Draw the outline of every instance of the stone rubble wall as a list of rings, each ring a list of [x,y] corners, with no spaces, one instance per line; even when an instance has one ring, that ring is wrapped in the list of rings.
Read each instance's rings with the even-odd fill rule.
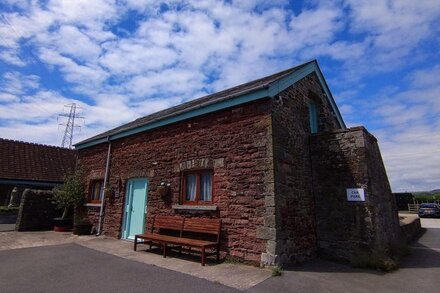
[[[410,215],[412,216],[404,216],[402,220],[401,218],[400,224],[402,239],[407,243],[409,243],[414,240],[422,234],[423,232],[421,225],[421,222],[419,217],[415,215]]]
[[[48,190],[42,190],[26,189],[22,196],[20,207],[16,224],[16,231],[53,230],[53,218],[59,216],[59,212],[56,208],[52,201],[53,195],[52,191]]]
[[[348,260],[359,251],[381,249],[399,239],[400,235],[397,207],[388,180],[376,139],[362,127],[349,128],[350,129],[319,134],[312,136],[311,142],[316,220],[317,240],[318,250],[321,255],[335,259]],[[347,202],[346,188],[364,188],[366,198],[365,202]]]

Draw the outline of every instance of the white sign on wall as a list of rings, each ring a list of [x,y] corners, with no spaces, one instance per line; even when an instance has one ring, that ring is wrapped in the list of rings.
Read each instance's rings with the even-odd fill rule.
[[[365,201],[365,192],[363,188],[349,188],[345,191],[347,191],[347,200],[350,201],[362,202]]]

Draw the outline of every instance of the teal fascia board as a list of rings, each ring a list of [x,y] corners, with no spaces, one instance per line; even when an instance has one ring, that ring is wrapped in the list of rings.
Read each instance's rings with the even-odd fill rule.
[[[28,186],[33,186],[50,187],[60,185],[63,183],[61,182],[39,181],[26,180],[10,179],[0,179],[0,184],[9,185]]]
[[[104,143],[109,141],[109,137],[105,137],[103,138],[102,138],[91,141],[81,144],[77,144],[75,145],[75,149],[82,149],[90,147],[96,145]]]
[[[238,96],[234,96],[226,100],[221,101],[217,103],[204,106],[202,105],[198,108],[156,121],[131,129],[102,138],[84,143],[75,145],[75,149],[84,149],[99,144],[119,139],[142,132],[160,127],[210,113],[232,107],[249,102],[258,100],[263,98],[274,97],[282,91],[313,72],[316,72],[319,80],[327,96],[340,124],[341,128],[346,128],[345,124],[342,118],[334,100],[316,61],[310,63],[302,68],[271,84],[268,88],[264,88]]]

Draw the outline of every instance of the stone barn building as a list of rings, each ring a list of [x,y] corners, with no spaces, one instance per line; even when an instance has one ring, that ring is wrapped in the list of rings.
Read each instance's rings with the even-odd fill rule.
[[[132,239],[134,234],[143,232],[156,215],[182,215],[190,217],[220,218],[222,222],[221,255],[264,264],[298,263],[320,254],[347,260],[359,249],[381,249],[398,238],[399,225],[395,201],[392,195],[376,139],[362,127],[347,128],[342,118],[317,62],[312,61],[296,67],[173,107],[141,118],[78,143],[79,166],[83,169],[88,196],[87,213],[101,233],[115,238]]]

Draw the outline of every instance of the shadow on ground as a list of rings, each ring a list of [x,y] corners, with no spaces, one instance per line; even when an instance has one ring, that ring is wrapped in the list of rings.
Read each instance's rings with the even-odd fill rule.
[[[167,256],[177,258],[184,260],[200,263],[201,261],[201,252],[196,250],[190,251],[186,249],[180,252],[179,248],[168,247]],[[138,243],[138,247],[136,251],[141,252],[151,253],[162,256],[163,252],[162,248],[154,246],[153,245],[150,249],[149,245],[139,245]],[[206,265],[215,265],[223,262],[221,259],[218,263],[216,260],[215,254],[216,253],[212,252],[213,255],[207,254],[206,261]],[[209,253],[211,252],[206,252]]]
[[[411,249],[410,254],[402,259],[400,266],[400,269],[407,268],[440,268],[440,229],[431,228],[429,229],[423,229],[421,234],[413,241],[409,244]],[[353,268],[350,264],[345,264],[319,258],[305,263],[301,265],[291,266],[284,269],[286,271],[317,272],[315,273],[322,272],[347,273],[349,274],[361,272],[376,275],[384,275],[388,273],[371,270]]]

